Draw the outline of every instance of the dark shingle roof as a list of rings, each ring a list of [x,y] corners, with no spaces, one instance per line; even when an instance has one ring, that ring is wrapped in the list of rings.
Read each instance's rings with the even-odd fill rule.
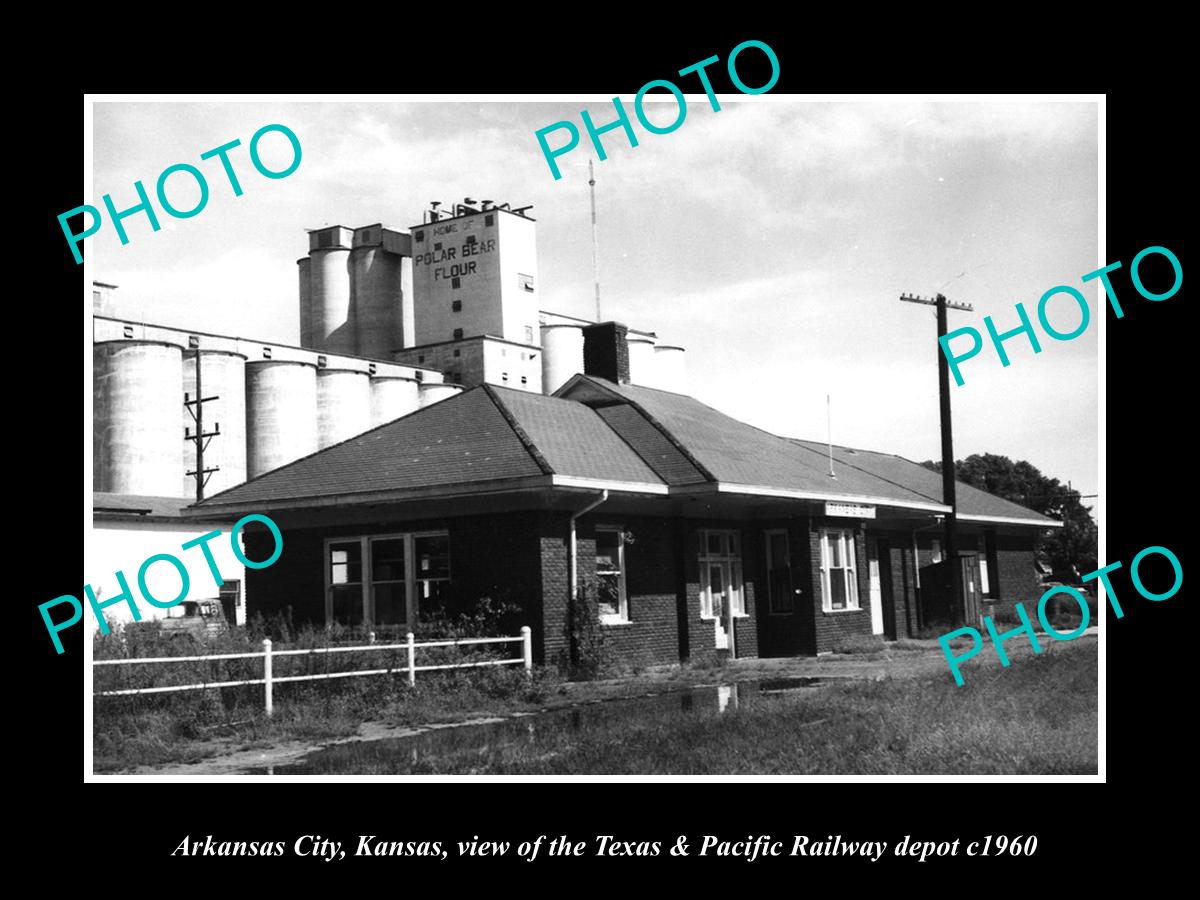
[[[661,483],[655,473],[605,422],[595,410],[573,401],[509,388],[489,387],[544,458],[555,474],[617,481]]]
[[[791,440],[766,432],[728,416],[690,396],[583,376],[584,390],[597,388],[634,404],[643,415],[635,418],[627,405],[621,413],[601,407],[601,414],[671,484],[695,483],[696,473],[703,470],[720,483],[756,486],[814,494],[878,499],[924,507],[941,502],[863,470],[847,469],[838,472],[836,480],[829,478],[827,464],[799,450]],[[674,456],[665,451],[672,444],[662,435],[664,431],[675,440]],[[661,454],[667,462],[660,466],[652,461]],[[687,468],[681,462],[691,458]],[[655,422],[658,428],[646,427]]]
[[[430,406],[274,470],[202,501],[200,507],[426,489],[493,482],[554,474],[622,481],[661,483],[640,458],[590,408],[567,400],[483,385]]]
[[[578,375],[553,397],[485,384],[296,461],[204,500],[197,508],[296,501],[339,502],[348,495],[428,496],[502,483],[503,487],[549,487],[556,475],[629,485],[667,485],[683,489],[717,483],[723,488],[756,488],[820,498],[853,500],[927,510],[941,507],[940,476],[914,463],[891,455],[835,447],[836,481],[828,476],[824,445],[784,438],[752,427],[684,395]],[[958,494],[961,513],[1051,523],[1050,519],[963,484]]]
[[[545,474],[486,389],[477,388],[435,404],[286,465],[206,499],[201,506],[269,500],[281,500],[461,484]]]
[[[873,451],[834,446],[833,451],[836,465],[843,468],[849,466],[864,470],[924,496],[941,504],[943,495],[941,474],[900,456]],[[959,516],[981,516],[1024,519],[1037,522],[1052,523],[1056,521],[1037,512],[957,480],[956,495]],[[793,443],[823,458],[829,453],[828,444],[797,439]]]

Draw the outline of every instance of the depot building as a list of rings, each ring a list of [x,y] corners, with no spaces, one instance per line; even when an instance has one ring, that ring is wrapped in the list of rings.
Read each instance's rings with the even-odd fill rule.
[[[948,560],[941,545],[945,506],[940,474],[885,451],[834,447],[765,433],[695,399],[687,389],[683,349],[642,326],[585,320],[540,309],[534,222],[526,207],[466,202],[429,210],[409,229],[329,226],[309,233],[309,255],[298,260],[300,347],[134,323],[104,313],[104,291],[97,291],[94,451],[97,532],[115,530],[145,558],[188,533],[224,528],[246,514],[268,514],[283,532],[283,553],[270,568],[245,572],[235,620],[286,614],[296,623],[417,632],[434,620],[474,614],[485,604],[513,609],[511,627],[531,626],[536,660],[551,664],[568,650],[573,596],[588,597],[614,655],[632,665],[667,664],[714,655],[745,657],[823,653],[854,636],[910,637],[951,621],[951,585],[959,580],[967,624],[1001,606],[1037,596],[1034,544],[1042,531],[1061,523],[961,483],[957,490],[958,552]],[[477,268],[443,280],[422,255],[450,252]],[[262,560],[274,551],[244,532],[245,555]]]
[[[268,514],[284,532],[284,554],[270,569],[246,572],[248,609],[266,614],[286,611],[298,622],[419,628],[422,619],[472,613],[484,598],[516,606],[533,630],[535,658],[547,663],[568,650],[570,596],[579,590],[598,600],[600,622],[616,655],[632,664],[666,664],[714,653],[736,657],[814,654],[834,649],[840,637],[877,634],[890,638],[916,634],[930,622],[949,621],[949,577],[961,577],[970,615],[1035,595],[1034,539],[1054,521],[966,485],[959,485],[960,558],[954,566],[941,555],[941,475],[892,454],[836,447],[831,478],[827,446],[767,434],[682,394],[630,384],[626,328],[616,322],[585,327],[586,368],[549,396],[485,383],[216,495],[188,509],[190,517],[226,520],[252,511]],[[252,559],[272,551],[246,545]]]

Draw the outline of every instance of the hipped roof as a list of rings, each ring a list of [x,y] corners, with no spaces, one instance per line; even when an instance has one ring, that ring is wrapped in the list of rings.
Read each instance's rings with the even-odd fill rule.
[[[488,384],[474,388],[296,461],[206,499],[192,509],[317,504],[443,496],[479,491],[592,486],[633,493],[670,495],[712,492],[865,503],[926,512],[943,512],[940,476],[900,456],[834,447],[836,478],[829,478],[825,446],[781,437],[743,423],[685,395],[576,375],[552,397]],[[1054,520],[960,483],[959,514],[1045,527],[1058,524]]]

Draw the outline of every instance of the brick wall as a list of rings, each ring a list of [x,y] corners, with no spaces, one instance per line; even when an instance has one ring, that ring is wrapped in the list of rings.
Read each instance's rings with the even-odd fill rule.
[[[866,549],[865,525],[861,523],[848,523],[844,520],[811,519],[809,533],[809,556],[811,572],[811,592],[816,628],[816,652],[831,652],[838,638],[854,635],[871,635],[870,599]],[[856,575],[859,609],[824,612],[823,605],[820,567],[821,561],[820,535],[822,528],[850,528],[855,534]]]
[[[995,582],[992,586],[996,609],[1011,608],[1017,602],[1022,601],[1027,612],[1034,614],[1041,595],[1038,578],[1034,566],[1034,549],[1036,534],[1032,532],[1026,535],[999,535],[996,539],[996,573],[988,573]]]
[[[624,548],[628,623],[601,625],[611,653],[623,663],[634,666],[678,663],[680,659],[678,617],[676,599],[677,586],[673,523],[672,519],[605,515],[602,508],[578,523],[579,583],[594,586],[596,582],[595,531],[597,525],[621,528],[634,537]]]
[[[569,582],[569,557],[568,553],[569,513],[543,513],[537,521],[536,544],[540,559],[541,611],[540,633],[535,633],[534,640],[535,661],[544,664],[554,663],[561,655],[569,652],[567,625]]]

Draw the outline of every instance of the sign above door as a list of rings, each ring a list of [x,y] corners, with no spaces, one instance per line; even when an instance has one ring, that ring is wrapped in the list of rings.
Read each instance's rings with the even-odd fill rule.
[[[872,519],[876,518],[876,507],[872,505],[832,502],[825,502],[825,516]]]

